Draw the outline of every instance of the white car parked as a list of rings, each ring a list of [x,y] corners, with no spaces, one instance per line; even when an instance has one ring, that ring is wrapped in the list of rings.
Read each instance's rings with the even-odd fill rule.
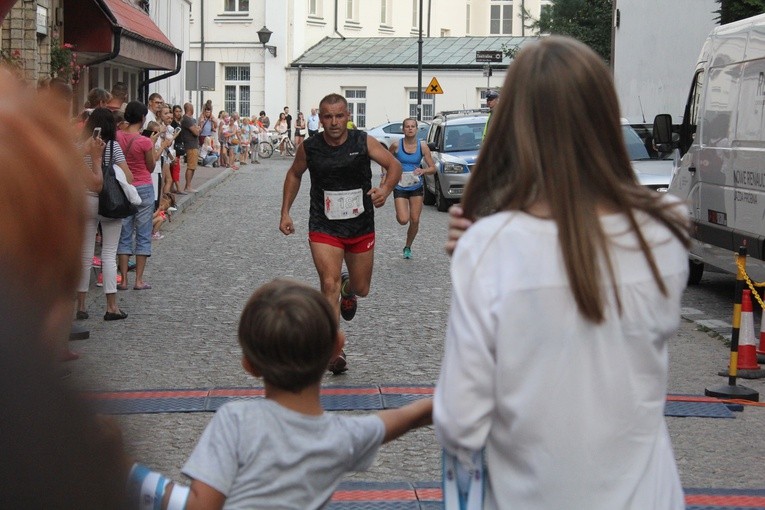
[[[367,134],[375,138],[387,149],[394,141],[401,140],[404,136],[402,124],[403,120],[402,121],[388,122],[367,130]],[[429,123],[420,121],[418,129],[417,138],[421,140],[426,138]]]

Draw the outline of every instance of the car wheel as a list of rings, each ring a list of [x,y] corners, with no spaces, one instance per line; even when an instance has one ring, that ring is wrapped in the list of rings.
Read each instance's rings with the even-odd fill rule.
[[[423,201],[424,205],[435,205],[436,196],[432,193],[428,187],[427,180],[424,179],[423,187],[424,191]]]
[[[704,264],[702,263],[689,260],[689,268],[688,285],[696,285],[700,283],[702,276],[704,268]]]
[[[440,182],[436,176],[434,181],[435,195],[435,204],[438,211],[443,212],[447,212],[450,205],[449,200],[445,198],[442,191]]]

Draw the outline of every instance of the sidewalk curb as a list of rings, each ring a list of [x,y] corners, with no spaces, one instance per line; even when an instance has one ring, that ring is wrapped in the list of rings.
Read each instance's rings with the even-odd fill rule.
[[[225,168],[222,172],[206,181],[199,186],[196,193],[190,193],[186,195],[176,195],[176,206],[178,210],[177,213],[182,213],[197,200],[197,198],[206,194],[233,174],[233,170],[230,168]]]
[[[707,319],[705,314],[701,311],[693,308],[681,308],[681,317],[697,325],[698,327],[712,336],[719,338],[729,343],[731,340],[732,335],[731,330],[732,325],[723,321],[714,319]]]

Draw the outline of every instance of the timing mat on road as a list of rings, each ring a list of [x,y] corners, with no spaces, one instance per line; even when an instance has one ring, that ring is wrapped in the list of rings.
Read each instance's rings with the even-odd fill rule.
[[[95,392],[84,392],[85,397],[93,403],[99,412],[109,414],[143,414],[185,412],[214,412],[225,403],[235,400],[263,398],[266,393],[262,387],[246,388],[178,389],[160,389]],[[321,401],[324,409],[331,411],[350,410],[372,411],[399,407],[420,398],[433,395],[434,386],[404,386],[382,385],[380,386],[328,386],[321,389]],[[732,411],[740,411],[744,408],[739,404],[725,404],[714,398],[688,395],[671,395],[666,399],[665,416],[685,417],[734,418]]]
[[[441,486],[440,482],[411,483],[403,482],[342,482],[334,494],[328,509],[336,510],[434,510],[443,508]],[[686,510],[765,510],[765,490],[707,489],[686,489]]]

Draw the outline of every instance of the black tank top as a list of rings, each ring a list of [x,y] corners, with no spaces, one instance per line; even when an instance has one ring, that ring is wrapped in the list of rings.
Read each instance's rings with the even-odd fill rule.
[[[374,210],[371,198],[366,194],[371,188],[372,174],[370,160],[367,150],[367,133],[359,130],[349,130],[347,140],[341,145],[336,147],[328,145],[322,135],[310,137],[303,142],[308,167],[311,179],[309,225],[309,231],[323,233],[342,238],[353,238],[374,232]],[[362,189],[364,211],[355,218],[331,220],[325,215],[325,191],[344,191]]]

